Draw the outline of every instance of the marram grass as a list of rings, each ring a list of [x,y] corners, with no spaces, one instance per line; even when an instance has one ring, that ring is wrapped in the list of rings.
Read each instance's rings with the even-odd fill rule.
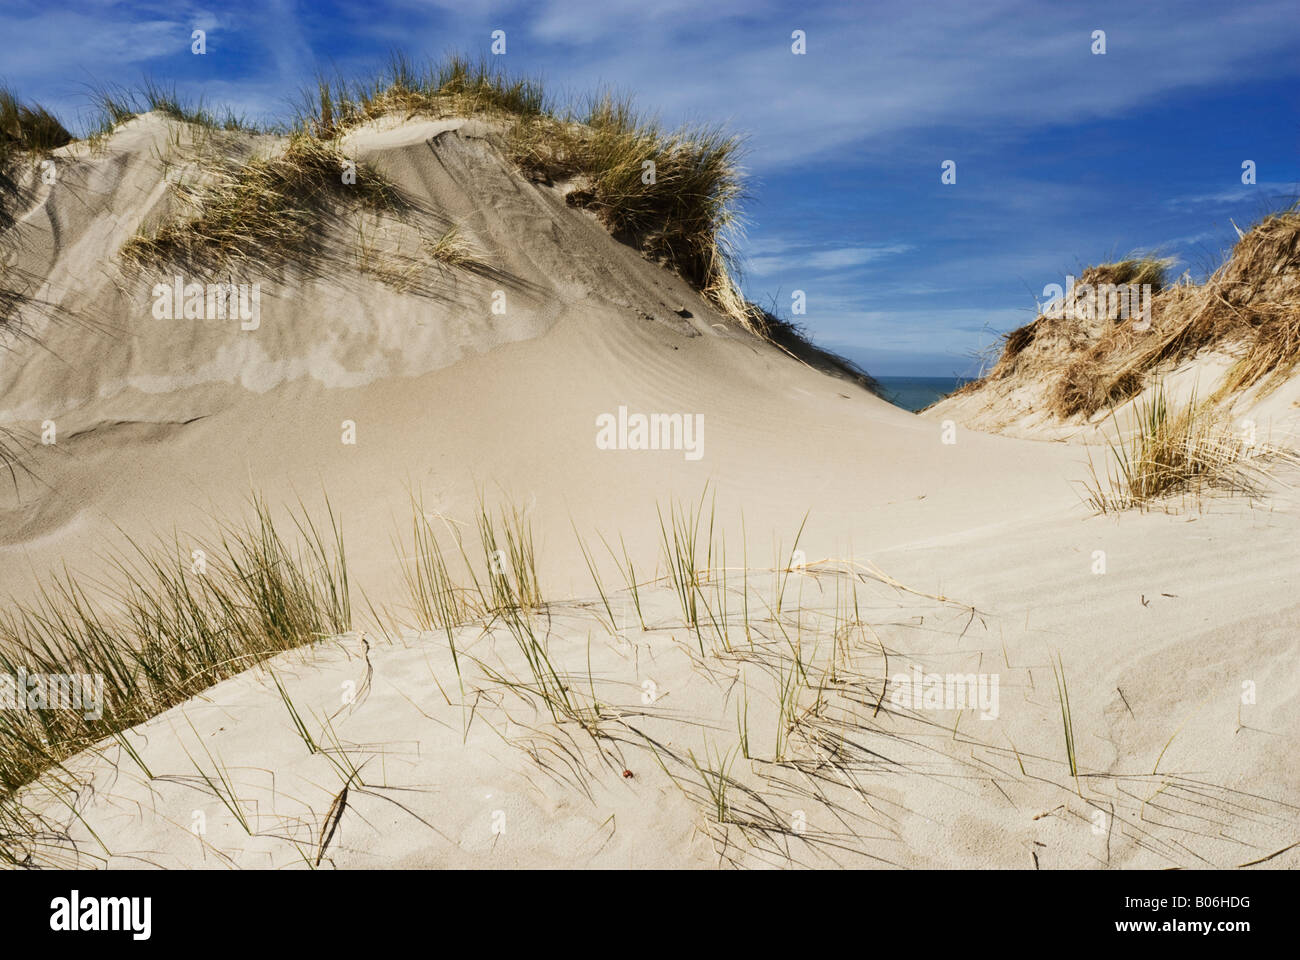
[[[254,499],[250,519],[220,529],[213,544],[130,544],[110,559],[111,574],[102,581],[90,581],[67,569],[42,584],[30,602],[11,602],[0,614],[0,674],[103,676],[102,717],[88,717],[81,710],[0,710],[0,863],[21,863],[22,847],[14,842],[16,790],[45,773],[59,783],[64,760],[148,719],[273,655],[351,630],[352,610],[341,528],[330,512],[328,528],[318,526],[304,513],[293,518],[293,534],[282,533],[264,502]]]
[[[1102,473],[1090,459],[1090,479],[1085,484],[1087,505],[1102,514],[1134,508],[1144,509],[1177,496],[1196,499],[1213,492],[1230,495],[1255,496],[1268,484],[1270,465],[1280,460],[1294,460],[1294,455],[1243,433],[1232,432],[1210,404],[1198,403],[1195,393],[1180,409],[1172,406],[1163,383],[1159,383],[1147,394],[1132,403],[1132,425],[1127,439],[1121,430],[1117,412],[1112,408],[1111,419],[1117,433],[1109,442],[1110,461]]]

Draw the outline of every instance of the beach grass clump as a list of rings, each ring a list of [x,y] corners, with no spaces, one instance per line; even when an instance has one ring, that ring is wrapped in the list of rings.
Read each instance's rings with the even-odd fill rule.
[[[10,88],[0,87],[0,160],[19,152],[43,154],[65,145],[73,140],[72,135],[53,113],[37,103],[23,102]]]
[[[253,133],[268,132],[275,128],[254,123],[245,116],[228,107],[218,108],[210,106],[202,97],[192,100],[181,95],[174,84],[165,84],[147,77],[136,87],[113,84],[94,85],[90,90],[90,100],[97,116],[95,122],[91,124],[92,134],[101,136],[139,115],[156,112],[173,120],[213,130],[238,131]]]
[[[11,677],[80,678],[100,683],[99,712],[74,709],[0,709],[0,799],[11,805],[14,792],[71,756],[148,719],[267,658],[351,630],[351,601],[341,529],[330,512],[328,528],[318,526],[304,513],[294,517],[294,534],[286,535],[275,524],[266,505],[255,498],[250,520],[222,527],[214,543],[205,548],[130,543],[126,551],[112,556],[110,577],[91,581],[67,569],[42,583],[30,602],[12,602],[0,616],[0,675]],[[3,828],[0,824],[0,858],[4,857]]]
[[[1198,403],[1195,394],[1182,408],[1172,408],[1162,382],[1132,404],[1135,422],[1127,440],[1116,426],[1116,437],[1108,442],[1111,459],[1103,477],[1090,459],[1091,480],[1086,483],[1088,505],[1102,514],[1133,508],[1143,508],[1176,495],[1197,497],[1212,490],[1231,495],[1257,496],[1268,478],[1268,464],[1279,459],[1292,459],[1290,454],[1231,432],[1210,403]]]
[[[1135,397],[1156,377],[1205,351],[1218,350],[1233,356],[1233,363],[1210,399],[1217,405],[1256,385],[1264,394],[1291,377],[1300,361],[1300,203],[1269,214],[1240,236],[1229,256],[1203,283],[1168,282],[1169,259],[1143,254],[1084,270],[1079,282],[1094,286],[1151,285],[1150,323],[1138,325],[1109,314],[1082,317],[1068,310],[1047,311],[1004,337],[1000,357],[987,378],[967,387],[969,393],[983,384],[1015,377],[1042,380],[1045,406],[1059,420],[1090,416]]]
[[[537,116],[515,125],[511,132],[511,151],[516,163],[532,177],[550,182],[571,182],[568,202],[592,210],[615,236],[642,251],[646,256],[675,270],[727,314],[753,328],[757,310],[740,296],[733,279],[738,273],[734,245],[743,227],[738,208],[744,197],[744,179],[740,165],[741,139],[717,126],[695,125],[667,131],[655,120],[637,113],[629,99],[605,95],[592,98],[576,117]]]
[[[489,630],[496,624],[503,624],[527,666],[527,675],[517,678],[472,657],[488,678],[517,693],[540,700],[555,722],[573,721],[593,731],[605,717],[593,694],[589,703],[576,691],[573,682],[558,670],[550,655],[546,635],[539,635],[534,613],[545,604],[537,574],[533,533],[527,516],[519,507],[501,508],[495,515],[480,499],[476,519],[482,562],[480,578],[462,536],[448,522],[445,547],[434,526],[437,518],[427,512],[420,494],[412,494],[413,551],[408,552],[401,543],[397,545],[411,611],[422,630],[440,629],[446,636],[458,680],[464,686],[463,651],[458,650],[456,628],[474,622]],[[463,578],[459,583],[451,571],[454,566]]]
[[[1267,216],[1240,239],[1231,259],[1214,279],[1219,293],[1216,303],[1210,304],[1195,334],[1206,337],[1205,327],[1227,327],[1238,342],[1238,357],[1225,377],[1219,393],[1241,390],[1262,383],[1265,391],[1277,386],[1291,375],[1300,359],[1300,202],[1286,211]]]
[[[702,585],[708,577],[712,565],[713,533],[716,510],[716,495],[709,503],[707,531],[701,530],[705,519],[703,509],[708,492],[707,484],[697,505],[684,506],[674,502],[669,505],[669,519],[666,523],[661,509],[656,505],[660,526],[661,542],[669,579],[679,603],[684,623],[695,631],[703,655],[702,637],[700,633],[700,599],[702,595]],[[707,541],[701,545],[701,532]]]
[[[1171,258],[1163,257],[1148,253],[1136,253],[1124,259],[1091,267],[1084,274],[1083,281],[1098,284],[1125,284],[1150,285],[1154,292],[1160,292],[1166,285],[1168,271],[1175,261]]]
[[[20,192],[16,177],[23,158],[36,159],[47,156],[50,152],[71,142],[73,137],[54,114],[38,103],[24,102],[9,88],[0,86],[0,229],[6,229],[13,224],[12,208]],[[0,311],[0,324],[5,314]]]
[[[178,185],[177,195],[196,215],[168,220],[152,232],[142,232],[125,243],[120,253],[127,262],[140,266],[173,263],[221,264],[279,264],[307,250],[318,238],[321,213],[334,206],[349,204],[380,210],[400,209],[402,200],[394,187],[376,171],[356,163],[354,184],[346,181],[344,174],[353,164],[336,143],[299,134],[292,136],[283,150],[268,157],[256,157],[242,164],[224,163],[210,164],[200,185]]]
[[[472,266],[482,262],[481,254],[471,241],[466,238],[459,226],[453,224],[437,237],[426,239],[423,243],[424,252],[430,259],[448,266],[459,267]]]
[[[411,494],[411,544],[395,543],[401,564],[409,614],[422,631],[439,630],[445,634],[458,676],[461,670],[455,635],[456,628],[468,623],[501,618],[524,634],[528,630],[523,623],[544,601],[536,566],[534,537],[530,522],[519,508],[501,509],[496,515],[480,500],[476,521],[482,564],[477,570],[464,537],[452,524],[427,511],[421,494]]]
[[[418,64],[402,52],[393,53],[385,70],[369,80],[350,81],[340,76],[318,75],[314,84],[301,92],[295,120],[299,127],[317,138],[332,139],[355,126],[390,114],[442,116],[469,116],[487,114],[515,117],[539,116],[550,108],[541,83],[530,79],[512,78],[485,57],[475,61],[456,54],[437,62]]]

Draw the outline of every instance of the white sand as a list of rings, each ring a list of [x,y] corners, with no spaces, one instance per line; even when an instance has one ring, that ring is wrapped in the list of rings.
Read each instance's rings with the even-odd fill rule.
[[[322,487],[345,524],[352,575],[378,605],[403,602],[392,535],[408,521],[407,488],[420,487],[429,509],[470,527],[479,489],[521,505],[535,528],[544,596],[556,602],[535,619],[559,668],[606,707],[596,738],[486,675],[524,673],[508,632],[462,627],[458,644],[484,663],[465,666],[462,695],[444,635],[343,637],[271,662],[318,738],[337,737],[332,760],[307,750],[266,670],[245,672],[129,733],[155,779],[149,780],[114,744],[70,762],[91,780],[57,856],[86,864],[277,867],[315,862],[350,762],[360,768],[321,864],[340,866],[711,866],[719,863],[1079,868],[1236,865],[1266,856],[1300,839],[1300,773],[1288,761],[1300,730],[1295,552],[1300,512],[1287,490],[1265,502],[1217,501],[1183,512],[1092,517],[1078,499],[1090,448],[986,434],[961,425],[948,445],[939,422],[969,410],[916,417],[798,363],[726,322],[683,282],[611,239],[593,218],[513,172],[476,122],[385,124],[353,134],[350,144],[424,205],[417,219],[433,236],[455,221],[482,253],[487,271],[431,270],[421,290],[399,292],[360,272],[342,235],[317,277],[235,277],[262,282],[262,328],[242,333],[233,322],[153,320],[147,278],[120,275],[113,254],[163,203],[155,149],[166,151],[167,124],[145,117],[127,124],[97,157],[75,147],[59,184],[28,212],[19,266],[47,280],[41,294],[84,320],[32,319],[44,349],[21,343],[0,360],[0,420],[39,434],[43,420],[58,423],[58,445],[38,451],[35,480],[0,491],[0,585],[18,596],[60,563],[94,571],[97,553],[127,534],[198,531],[237,513],[254,487],[273,504],[318,503]],[[697,498],[708,481],[726,531],[731,652],[706,629],[704,657],[666,584],[644,587],[648,632],[621,593],[611,634],[570,527],[624,539],[646,580],[664,575],[655,505]],[[999,714],[874,707],[887,669],[890,677],[911,671],[997,675]],[[704,415],[704,452],[598,450],[596,417],[630,411]],[[741,621],[739,569],[751,567],[751,616],[770,620],[774,575],[806,510],[807,569],[791,574],[785,595],[790,642],[767,623],[750,650]],[[779,676],[765,669],[799,644],[814,680],[800,692],[800,712],[816,708],[775,764]],[[873,565],[916,593],[857,578],[865,630],[841,639],[839,674],[816,691],[831,658],[835,608],[853,589],[844,559]],[[1070,777],[1050,657],[1058,652],[1066,672],[1081,778]],[[732,806],[720,825],[708,800],[709,771],[729,754]],[[250,835],[202,777],[226,768]],[[737,719],[748,691],[751,760],[739,755]],[[1267,867],[1300,865],[1300,847],[1268,861]],[[358,444],[340,443],[342,421],[356,421]],[[491,314],[492,291],[506,291],[507,314]],[[346,682],[363,694],[344,704]]]

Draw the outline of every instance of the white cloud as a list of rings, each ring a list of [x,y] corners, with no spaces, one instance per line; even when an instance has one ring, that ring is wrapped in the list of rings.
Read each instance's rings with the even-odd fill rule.
[[[1300,192],[1300,186],[1295,183],[1275,182],[1260,182],[1252,185],[1238,184],[1219,191],[1175,197],[1166,200],[1166,206],[1172,210],[1183,211],[1193,210],[1197,208],[1235,204],[1256,199],[1271,203],[1286,198],[1295,198]]]
[[[637,7],[636,16],[602,0],[555,0],[542,6],[531,27],[536,37],[580,51],[560,69],[565,80],[583,86],[612,78],[670,116],[730,117],[735,127],[752,134],[751,164],[758,169],[781,169],[809,157],[856,151],[887,155],[912,131],[924,127],[979,132],[981,142],[1030,135],[1052,125],[1099,119],[1151,104],[1176,90],[1210,87],[1272,69],[1300,44],[1300,23],[1291,0],[1209,9],[1185,4],[1179,12],[1115,2],[1090,6],[1086,23],[1070,5],[1045,5],[1034,0],[827,7],[809,5],[792,14],[756,12],[741,3],[701,4],[679,0]],[[789,31],[797,26],[808,31],[808,54],[796,57],[789,50]],[[1094,57],[1089,51],[1093,26],[1107,28],[1108,54]]]
[[[886,257],[903,253],[914,249],[910,244],[894,244],[884,246],[848,247],[819,251],[808,256],[804,262],[811,268],[821,270],[835,270],[858,266]]]
[[[748,250],[760,252],[764,255],[752,256],[745,262],[749,273],[755,276],[765,276],[781,271],[805,269],[819,271],[836,271],[859,267],[880,259],[908,252],[914,248],[909,244],[898,244],[842,247],[816,250],[812,252],[800,252],[808,249],[808,244],[768,241],[764,243],[749,245]]]

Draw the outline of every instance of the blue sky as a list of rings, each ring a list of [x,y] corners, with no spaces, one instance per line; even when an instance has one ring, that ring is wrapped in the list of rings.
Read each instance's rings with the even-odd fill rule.
[[[606,86],[627,93],[666,121],[720,121],[748,137],[747,293],[788,313],[794,289],[807,294],[805,325],[815,338],[884,376],[965,374],[998,334],[1031,320],[1043,287],[1093,262],[1138,249],[1157,249],[1197,275],[1217,262],[1242,227],[1300,193],[1300,17],[1295,0],[1236,3],[1057,3],[984,0],[831,3],[754,0],[535,0],[527,3],[413,2],[130,3],[5,1],[0,22],[6,41],[0,77],[72,122],[86,113],[88,83],[135,83],[146,74],[255,116],[283,116],[298,87],[321,65],[364,74],[397,47],[415,56],[488,52],[492,30],[506,30],[505,69],[542,77],[561,98]],[[207,55],[190,54],[190,33],[207,30]],[[806,31],[807,54],[791,54],[791,32]],[[1257,184],[1241,184],[1242,161],[1255,161]],[[944,160],[957,163],[957,183],[939,182]],[[1106,31],[1106,54],[1091,53],[1093,30]]]

